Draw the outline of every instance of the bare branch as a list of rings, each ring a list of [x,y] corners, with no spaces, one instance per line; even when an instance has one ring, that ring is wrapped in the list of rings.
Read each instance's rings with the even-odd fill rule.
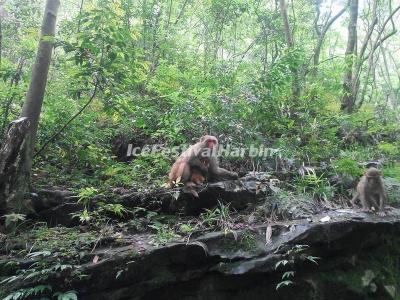
[[[66,122],[64,126],[50,137],[43,145],[34,155],[33,157],[35,157],[42,153],[48,145],[54,141],[69,125],[70,124],[84,111],[94,99],[97,93],[98,86],[98,82],[96,79],[96,81],[92,95],[82,108],[73,116]]]

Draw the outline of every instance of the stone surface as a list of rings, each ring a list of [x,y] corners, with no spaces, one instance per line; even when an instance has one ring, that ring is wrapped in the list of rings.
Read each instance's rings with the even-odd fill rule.
[[[114,190],[107,200],[111,203],[120,203],[127,207],[142,207],[149,211],[176,213],[184,211],[188,214],[197,214],[204,208],[212,208],[221,202],[239,210],[251,205],[255,209],[239,227],[231,227],[222,232],[195,231],[190,237],[173,240],[163,246],[156,246],[154,234],[148,233],[134,234],[126,232],[117,237],[119,243],[111,242],[85,254],[77,270],[88,276],[80,279],[70,278],[68,274],[49,278],[51,285],[62,290],[76,290],[80,299],[96,300],[131,299],[284,299],[350,299],[398,299],[400,284],[399,258],[400,254],[400,209],[388,208],[385,218],[358,210],[344,209],[328,210],[306,199],[296,201],[290,197],[279,203],[277,197],[280,193],[276,183],[264,173],[256,173],[234,181],[210,183],[199,188],[199,199],[186,194],[163,190],[146,193],[128,190]],[[36,207],[40,215],[47,220],[72,226],[69,213],[81,209],[73,194],[63,191],[46,191],[38,193]],[[293,219],[285,222],[271,222],[278,209],[285,218]],[[35,286],[35,280],[15,282],[15,288]],[[28,266],[36,260],[22,259],[19,264]],[[285,286],[288,279],[292,284]]]
[[[388,195],[388,202],[392,205],[399,205],[400,193],[400,181],[394,178],[387,177],[383,179],[384,181],[385,187],[387,191]]]
[[[150,243],[151,235],[122,237],[130,243],[122,247],[110,247],[100,248],[91,253],[97,259],[80,266],[80,270],[89,277],[70,282],[70,288],[78,292],[79,299],[111,300],[116,299],[296,299],[393,299],[398,295],[399,282],[394,280],[400,276],[398,268],[400,223],[400,209],[389,209],[386,217],[354,210],[341,209],[328,211],[306,219],[270,224],[260,224],[235,232],[211,232],[192,238],[188,241],[176,241],[164,246],[156,247]],[[281,276],[287,271],[294,271],[294,277],[289,277],[293,284],[276,290],[277,285],[284,280]],[[273,231],[266,244],[266,232],[269,226]],[[287,261],[286,265],[277,267],[277,263]]]
[[[182,192],[179,188],[170,190],[162,189],[146,192],[140,192],[132,190],[114,190],[104,196],[95,197],[92,202],[95,206],[97,201],[101,200],[110,203],[118,203],[123,205],[127,208],[134,208],[141,207],[147,210],[168,213],[184,212],[189,215],[197,215],[204,209],[208,209],[217,206],[219,201],[223,203],[230,203],[230,207],[238,210],[245,208],[250,204],[255,204],[257,200],[271,193],[273,185],[266,173],[254,173],[237,180],[209,183],[197,187],[199,197],[197,198],[191,194]],[[45,190],[36,192],[31,198],[34,207],[37,214],[45,221],[52,225],[60,224],[66,226],[75,226],[77,219],[70,218],[72,213],[78,212],[82,209],[82,205],[77,203],[78,197],[69,191],[55,190]]]

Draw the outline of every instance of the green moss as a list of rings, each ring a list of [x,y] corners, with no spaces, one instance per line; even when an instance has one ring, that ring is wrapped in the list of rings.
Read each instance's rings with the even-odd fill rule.
[[[252,251],[256,252],[257,246],[257,240],[255,235],[251,232],[247,230],[245,230],[240,236],[239,240],[239,244],[242,249],[248,251],[252,252]]]
[[[10,260],[1,260],[0,263],[0,278],[4,276],[11,275],[9,274],[15,273],[15,272],[18,268],[18,264],[16,261]]]
[[[400,238],[395,240],[387,240],[385,245],[382,246],[381,249],[377,249],[370,254],[367,258],[366,262],[372,262],[371,264],[381,277],[385,279],[386,283],[396,285],[397,288],[400,288],[400,272],[398,267],[398,263],[400,254]]]
[[[221,251],[232,254],[237,253],[241,253],[241,255],[246,255],[246,253],[253,256],[264,251],[264,247],[263,243],[259,243],[256,235],[247,230],[240,233],[235,237],[232,232],[232,235],[228,234],[222,239],[218,241],[218,247]]]
[[[50,253],[54,256],[66,258],[70,262],[80,260],[81,253],[86,251],[90,252],[98,238],[98,233],[92,232],[81,232],[78,227],[73,228],[57,227],[49,228],[45,226],[37,227],[29,231],[22,232],[18,232],[14,234],[9,234],[5,242],[5,247],[13,254],[17,257],[21,257],[26,255],[29,253],[36,253],[45,251]]]
[[[218,242],[218,246],[219,248],[228,252],[234,252],[240,249],[240,246],[234,238],[229,236],[225,236],[224,238],[219,240]]]
[[[323,282],[337,282],[345,285],[350,289],[362,293],[367,293],[368,288],[363,286],[362,278],[365,276],[365,272],[368,270],[372,271],[374,277],[372,281],[379,286],[390,285],[394,286],[398,292],[400,288],[400,272],[398,268],[398,259],[400,255],[400,239],[394,240],[388,240],[382,246],[360,255],[356,257],[355,266],[350,269],[330,271],[329,273],[323,272],[318,275],[320,280]]]
[[[172,273],[167,271],[168,270],[164,270],[160,271],[157,271],[155,272],[156,276],[150,281],[156,286],[161,286],[174,280],[174,277]]]

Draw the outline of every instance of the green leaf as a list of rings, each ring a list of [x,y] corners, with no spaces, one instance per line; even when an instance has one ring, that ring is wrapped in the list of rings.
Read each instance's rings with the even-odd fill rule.
[[[57,300],[76,300],[78,299],[77,294],[77,292],[73,290],[62,293],[64,292],[58,292],[54,294],[54,297],[57,297]]]
[[[294,271],[289,271],[285,272],[282,276],[282,280],[283,279],[291,277],[294,277],[294,273],[295,275]]]
[[[319,257],[309,256],[307,256],[306,259],[316,264],[317,266],[318,264],[317,260],[322,258]]]
[[[282,261],[278,261],[275,266],[275,270],[276,269],[281,265],[285,266],[289,261],[287,260],[280,260]]]
[[[292,281],[288,280],[284,281],[283,281],[278,284],[277,283],[276,290],[277,290],[282,287],[292,285],[293,283]]]

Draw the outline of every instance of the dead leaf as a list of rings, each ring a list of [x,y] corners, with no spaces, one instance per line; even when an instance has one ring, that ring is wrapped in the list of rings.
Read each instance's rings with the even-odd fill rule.
[[[92,261],[94,264],[98,264],[97,263],[99,260],[99,256],[97,255],[95,255]]]
[[[326,216],[322,218],[321,217],[320,222],[329,222],[331,220],[330,216]]]
[[[265,245],[266,245],[272,242],[271,238],[272,236],[272,226],[270,225],[269,224],[266,230],[265,237],[266,240]]]

